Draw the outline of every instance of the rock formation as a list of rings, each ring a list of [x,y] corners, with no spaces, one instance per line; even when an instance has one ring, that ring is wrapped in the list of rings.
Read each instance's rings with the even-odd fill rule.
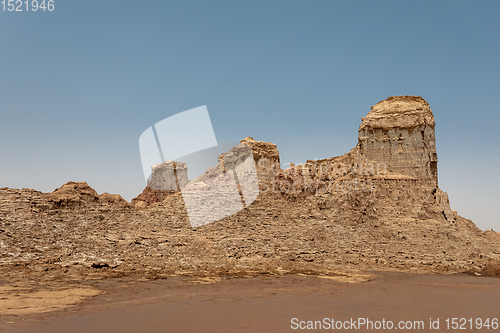
[[[137,208],[144,208],[152,205],[157,204],[163,201],[171,195],[175,194],[180,192],[176,190],[174,191],[169,191],[157,190],[153,189],[149,186],[146,186],[141,194],[131,200],[131,204]]]
[[[151,178],[142,193],[138,196],[132,199],[131,204],[139,208],[146,207],[161,202],[172,194],[177,193],[185,187],[189,181],[188,178],[188,168],[186,163],[178,161],[168,161],[151,166]]]
[[[259,193],[259,188],[256,168],[252,149],[244,143],[240,143],[228,152],[221,154],[218,158],[218,163],[216,167],[210,168],[202,175],[189,183],[182,191],[182,195],[187,212],[189,216],[189,221],[192,227],[199,227],[218,220],[238,212],[255,201]]]
[[[129,206],[128,202],[119,195],[115,194],[104,193],[99,196],[96,191],[85,182],[78,182],[70,181],[65,184],[51,193],[46,195],[46,198],[50,204],[50,206],[56,209],[63,208],[83,208],[102,203],[111,204],[115,204],[123,206]]]
[[[363,117],[359,130],[358,143],[356,150],[362,160],[386,166],[387,173],[378,175],[373,180],[375,187],[375,197],[386,206],[392,206],[397,202],[402,206],[407,205],[413,209],[407,215],[418,217],[440,214],[448,221],[453,222],[454,218],[451,211],[447,194],[438,188],[437,159],[435,140],[435,120],[429,105],[423,98],[414,96],[397,96],[389,98],[374,105],[366,117]],[[394,200],[392,205],[386,199]]]
[[[477,274],[500,275],[500,236],[494,231],[483,232],[471,221],[450,210],[448,197],[437,185],[437,159],[434,138],[434,118],[428,104],[420,97],[403,96],[390,98],[375,105],[360,125],[358,145],[342,156],[312,161],[283,170],[279,166],[279,154],[275,144],[246,138],[240,144],[250,147],[257,170],[259,191],[256,200],[234,211],[229,204],[230,215],[195,229],[191,227],[184,197],[177,187],[171,191],[156,190],[148,187],[129,206],[113,195],[99,195],[85,183],[67,183],[52,193],[42,193],[35,190],[0,188],[0,279],[14,282],[28,277],[41,281],[51,281],[57,279],[78,280],[138,274],[152,278],[165,277],[172,274],[237,276],[261,274],[331,274],[361,270],[397,269],[406,271],[449,272],[473,272]],[[233,166],[242,160],[239,146],[221,156],[218,165],[185,186],[191,187],[206,179],[209,184],[195,193],[202,207],[212,179],[233,172]],[[243,185],[235,192],[233,178],[229,184],[236,202],[246,202]],[[249,180],[247,172],[236,172],[238,180]]]
[[[253,153],[259,179],[261,183],[274,179],[274,176],[281,170],[279,152],[276,145],[272,143],[263,141],[257,141],[251,137],[246,137],[240,142],[243,144],[251,148]]]
[[[418,179],[431,179],[437,184],[437,156],[435,144],[435,119],[428,104],[422,97],[408,96],[395,96],[380,102],[373,106],[367,116],[362,118],[362,122],[359,129],[358,147],[360,155],[367,160],[385,164],[389,167],[388,171]]]
[[[98,201],[99,197],[96,191],[92,188],[85,182],[76,182],[70,181],[54,191],[48,195],[49,202],[50,200],[56,208],[65,207],[80,207],[87,204],[94,203]]]
[[[186,163],[177,161],[167,161],[162,163],[151,166],[151,179],[148,184],[148,186],[155,190],[168,191],[176,191],[181,190],[185,187],[188,182],[188,174],[187,167]]]
[[[111,194],[106,192],[99,195],[99,200],[106,202],[110,204],[117,204],[121,205],[128,206],[129,204],[125,199],[118,194]]]
[[[455,218],[450,208],[447,194],[438,188],[437,167],[437,156],[435,142],[435,123],[433,114],[428,104],[423,98],[414,96],[395,96],[375,104],[359,126],[357,146],[343,156],[314,161],[285,170],[278,177],[278,188],[285,192],[291,192],[286,188],[305,189],[322,197],[331,209],[337,209],[345,215],[353,214],[352,197],[357,197],[366,207],[365,213],[379,218],[403,216],[423,220],[430,218],[443,219],[453,223]]]

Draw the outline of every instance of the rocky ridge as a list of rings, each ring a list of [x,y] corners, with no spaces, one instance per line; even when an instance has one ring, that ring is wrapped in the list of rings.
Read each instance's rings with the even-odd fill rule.
[[[257,166],[260,194],[253,203],[237,213],[199,228],[191,228],[182,196],[179,191],[161,191],[148,188],[130,204],[116,195],[99,195],[85,183],[71,182],[49,194],[27,189],[0,188],[0,262],[3,279],[15,279],[25,275],[40,280],[76,280],[138,274],[153,278],[174,274],[195,275],[225,275],[284,274],[291,273],[328,274],[358,270],[389,269],[442,272],[487,272],[491,275],[499,274],[500,240],[497,233],[480,231],[471,221],[451,211],[446,193],[439,189],[437,182],[437,157],[434,136],[434,118],[428,104],[420,97],[401,96],[390,98],[375,105],[360,126],[357,146],[342,156],[307,163],[282,170],[279,165],[279,154],[275,144],[245,138],[242,143],[250,147]],[[213,171],[223,167],[223,156]]]

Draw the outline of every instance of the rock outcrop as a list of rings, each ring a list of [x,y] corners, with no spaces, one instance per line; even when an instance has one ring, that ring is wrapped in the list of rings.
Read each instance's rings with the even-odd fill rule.
[[[358,144],[349,152],[342,156],[305,163],[283,171],[278,178],[278,188],[283,192],[290,193],[289,188],[298,189],[305,189],[323,198],[331,209],[338,209],[343,216],[355,216],[355,203],[360,201],[367,211],[361,213],[377,218],[405,217],[419,220],[436,219],[454,223],[455,218],[451,211],[447,194],[438,188],[437,167],[437,157],[435,141],[435,120],[429,105],[423,98],[414,96],[398,96],[389,98],[374,105],[368,115],[363,117],[358,133]]]
[[[132,205],[138,208],[144,208],[161,202],[173,194],[178,193],[188,184],[188,168],[186,163],[178,161],[168,161],[151,166],[151,178],[142,193],[130,201]]]
[[[236,171],[236,164],[243,166],[248,154],[247,146],[250,148],[255,162],[255,166],[260,184],[270,184],[280,169],[280,162],[279,153],[276,144],[263,141],[257,141],[251,137],[246,137],[236,146],[227,153],[221,154],[218,158],[216,166],[208,169],[206,173],[193,180],[185,193],[191,197],[205,197],[209,194],[203,194],[209,187],[198,183],[208,179],[212,179],[231,169]],[[142,193],[131,201],[132,205],[141,208],[160,203],[171,195],[185,188],[190,183],[187,176],[187,166],[185,162],[168,161],[163,163],[152,166],[152,174],[151,179]],[[231,185],[223,186],[221,182],[239,182],[240,191],[247,189],[251,193],[247,193],[248,201],[254,201],[250,198],[255,197],[253,188],[250,184],[253,180],[251,173],[246,172],[246,175],[241,174],[238,181],[218,178],[221,186],[218,190],[220,196],[231,198],[233,209],[226,207],[222,210],[238,211],[241,204],[238,193]],[[199,206],[198,198],[192,206]],[[244,197],[246,193],[240,193]],[[220,216],[226,216],[222,212]]]
[[[167,276],[171,274],[236,276],[262,274],[327,274],[360,270],[397,269],[407,271],[446,272],[472,272],[477,274],[500,275],[500,236],[494,231],[483,232],[471,222],[450,209],[448,197],[438,186],[436,148],[434,142],[434,119],[427,103],[420,97],[402,96],[390,98],[375,105],[360,125],[358,145],[342,156],[314,161],[283,170],[279,166],[279,154],[275,144],[245,138],[241,144],[250,148],[257,168],[259,194],[246,195],[241,184],[250,179],[249,174],[234,169],[239,164],[248,162],[242,145],[220,156],[218,165],[185,186],[201,186],[193,192],[197,199],[192,207],[214,208],[214,218],[222,211],[221,219],[205,225],[203,209],[199,211],[202,226],[193,230],[185,198],[178,189],[170,191],[155,190],[149,187],[133,201],[133,206],[122,205],[120,198],[105,194],[99,195],[85,183],[70,182],[49,194],[32,190],[0,188],[0,277],[11,282],[28,276],[41,281],[56,279],[80,279],[138,274],[154,278]],[[230,190],[239,208],[233,210],[231,203],[219,209],[206,194],[218,187],[223,191]],[[233,180],[224,182],[235,173],[241,185],[236,191]],[[222,176],[220,183],[210,183]],[[246,206],[246,197],[252,198]]]
[[[438,188],[437,157],[435,141],[435,120],[429,105],[423,98],[414,96],[397,96],[389,98],[374,105],[366,117],[363,117],[359,130],[358,143],[356,150],[362,160],[384,166],[387,172],[373,177],[374,193],[381,213],[385,212],[390,214],[401,213],[401,207],[411,207],[402,211],[407,216],[423,219],[431,217],[439,219],[443,218],[449,222],[453,223],[455,219],[451,212],[448,195]]]
[[[279,152],[276,145],[272,143],[263,141],[257,141],[251,137],[247,137],[239,142],[251,148],[253,153],[254,158],[260,183],[267,183],[273,180],[275,175],[281,170]]]
[[[364,159],[378,163],[385,163],[388,167],[388,171],[420,179],[431,179],[437,184],[437,156],[435,142],[435,120],[429,105],[423,98],[414,96],[398,96],[389,98],[374,105],[366,117],[362,117],[362,122],[359,129],[358,144],[359,153]]]
[[[126,206],[130,205],[129,204],[125,199],[118,194],[111,194],[107,192],[106,192],[99,195],[99,200],[110,204],[116,204]]]
[[[70,181],[65,184],[51,193],[46,194],[46,198],[51,208],[58,209],[83,209],[86,207],[90,207],[97,204],[107,204],[124,206],[128,206],[130,204],[118,194],[105,193],[98,195],[96,191],[84,181],[78,182]],[[47,207],[42,208],[47,210]]]
[[[182,191],[182,195],[187,212],[189,216],[189,221],[192,227],[199,227],[218,220],[236,213],[253,203],[258,196],[259,192],[259,184],[253,151],[249,146],[242,142],[226,153],[222,153],[218,158],[218,163],[216,167],[210,168],[202,175],[189,183]],[[254,139],[253,144],[257,143]]]
[[[181,190],[185,187],[188,182],[188,173],[187,164],[183,162],[175,161],[167,161],[162,163],[151,166],[151,179],[148,184],[149,187],[155,190],[168,191],[177,191]]]
[[[79,207],[93,203],[96,203],[99,199],[97,192],[85,182],[78,182],[70,181],[54,191],[50,194],[48,196],[49,201],[53,203],[54,207],[59,208],[69,207],[70,208],[75,207]]]
[[[137,208],[144,208],[162,202],[170,196],[179,192],[180,191],[174,190],[176,191],[170,191],[156,190],[150,187],[151,186],[146,186],[142,193],[137,196],[131,200],[131,204]]]

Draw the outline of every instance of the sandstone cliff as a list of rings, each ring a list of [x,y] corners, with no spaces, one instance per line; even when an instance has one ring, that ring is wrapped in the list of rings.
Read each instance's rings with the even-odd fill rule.
[[[422,97],[408,96],[398,96],[389,98],[374,105],[366,117],[362,117],[362,123],[359,128],[358,147],[361,156],[368,160],[386,164],[391,172],[412,177],[418,179],[432,180],[437,184],[437,156],[435,142],[435,119],[428,104]]]
[[[447,194],[438,188],[437,167],[437,157],[435,141],[435,119],[428,104],[422,97],[408,96],[395,96],[375,104],[359,126],[357,146],[343,156],[315,161],[309,161],[305,164],[292,167],[279,174],[276,187],[284,193],[292,193],[296,195],[302,192],[312,192],[329,209],[337,210],[342,216],[352,217],[354,213],[351,201],[354,196],[366,207],[363,213],[372,218],[412,218],[416,220],[434,219],[454,223],[455,215],[451,211]]]
[[[1,277],[13,281],[27,275],[41,280],[62,279],[78,279],[139,274],[151,277],[163,277],[172,274],[205,275],[236,275],[304,273],[321,274],[359,270],[395,269],[416,271],[449,272],[469,271],[494,275],[500,272],[500,240],[496,232],[482,232],[470,221],[451,211],[446,193],[439,189],[437,182],[437,159],[434,135],[434,118],[427,102],[420,97],[402,96],[389,98],[375,105],[360,125],[357,146],[342,156],[315,161],[283,170],[279,167],[279,155],[276,145],[246,137],[241,144],[250,147],[257,167],[259,194],[255,200],[236,213],[204,226],[192,228],[182,194],[178,191],[164,191],[148,188],[129,206],[117,197],[99,196],[85,183],[69,183],[49,194],[27,189],[0,189],[0,219]],[[219,164],[202,176],[201,180],[223,173],[240,156],[237,149],[219,157]]]

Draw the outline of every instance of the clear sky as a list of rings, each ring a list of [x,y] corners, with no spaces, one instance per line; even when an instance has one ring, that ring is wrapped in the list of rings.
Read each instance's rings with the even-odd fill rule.
[[[87,182],[99,192],[119,193],[129,200],[141,192],[145,185],[138,147],[139,135],[151,125],[171,115],[202,105],[207,105],[218,142],[238,142],[246,136],[277,143],[283,162],[301,163],[306,160],[341,155],[356,145],[360,118],[370,112],[370,106],[392,95],[420,95],[430,103],[437,122],[436,133],[440,187],[449,193],[452,207],[482,228],[500,230],[500,221],[497,208],[500,186],[498,171],[500,162],[498,129],[500,117],[500,26],[498,1],[362,1],[306,0],[196,1],[55,0],[55,12],[0,12],[0,186],[34,188],[48,193],[70,180]]]

